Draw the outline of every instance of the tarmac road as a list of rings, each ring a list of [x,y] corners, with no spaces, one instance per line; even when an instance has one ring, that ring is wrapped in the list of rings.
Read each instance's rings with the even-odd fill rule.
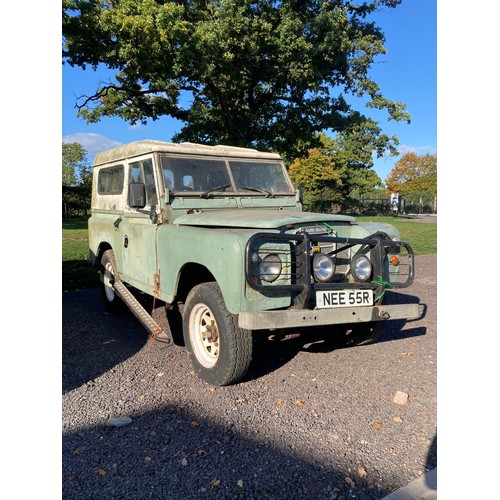
[[[227,499],[272,498],[379,499],[420,478],[436,466],[436,254],[416,257],[416,282],[407,290],[388,292],[393,300],[423,303],[426,316],[413,322],[393,321],[377,344],[341,350],[316,332],[286,340],[262,338],[256,343],[252,365],[245,379],[237,385],[214,389],[195,376],[182,347],[149,342],[146,333],[129,312],[117,317],[105,313],[98,289],[63,293],[63,382],[62,497],[66,499],[193,499],[208,498]],[[123,427],[106,427],[108,417],[130,416],[132,423]],[[409,394],[408,403],[401,405],[392,402],[397,390]]]
[[[412,217],[414,217],[415,218],[411,220],[418,222],[431,223],[437,224],[437,214],[408,214]]]

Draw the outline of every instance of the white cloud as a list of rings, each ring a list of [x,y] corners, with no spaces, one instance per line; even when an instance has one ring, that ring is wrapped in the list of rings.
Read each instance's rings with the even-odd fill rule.
[[[409,152],[412,152],[418,155],[433,154],[437,154],[437,147],[428,145],[422,146],[400,145],[398,148],[398,152],[403,155]]]
[[[137,123],[133,125],[130,125],[128,128],[128,130],[138,130],[142,128],[144,128],[143,127],[142,123]]]
[[[97,154],[108,149],[121,145],[122,143],[113,140],[101,135],[93,133],[77,133],[75,134],[67,135],[63,137],[62,142],[67,143],[76,142],[80,143],[87,152],[89,158],[93,158]]]

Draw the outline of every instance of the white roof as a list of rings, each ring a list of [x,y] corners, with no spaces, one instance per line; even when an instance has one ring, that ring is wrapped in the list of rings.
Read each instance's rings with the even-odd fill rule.
[[[141,140],[116,147],[98,154],[94,157],[94,166],[136,156],[153,152],[197,155],[242,158],[269,159],[280,159],[279,155],[275,153],[267,153],[252,149],[221,145],[214,146],[210,146],[191,143],[172,143],[153,140]]]

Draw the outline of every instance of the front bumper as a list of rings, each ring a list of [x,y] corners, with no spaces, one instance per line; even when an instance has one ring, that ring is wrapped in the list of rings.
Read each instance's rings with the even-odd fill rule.
[[[402,304],[398,305],[384,305],[331,309],[318,309],[314,310],[302,309],[290,309],[274,311],[240,312],[238,319],[238,323],[241,328],[252,330],[275,329],[331,325],[355,323],[361,323],[385,320],[406,319],[415,319],[421,316],[419,304]]]

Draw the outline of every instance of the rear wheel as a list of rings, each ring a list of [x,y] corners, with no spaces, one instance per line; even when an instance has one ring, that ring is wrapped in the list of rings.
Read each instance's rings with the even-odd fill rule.
[[[382,321],[378,321],[363,323],[355,323],[344,326],[342,340],[343,344],[348,347],[353,346],[358,346],[367,345],[373,343],[383,334],[387,325],[387,321],[383,320]],[[384,294],[374,305],[381,305],[386,303],[386,298]]]
[[[101,294],[107,310],[114,313],[121,312],[124,308],[124,302],[117,296],[114,286],[115,280],[117,275],[116,264],[113,251],[110,249],[105,251],[101,260]]]
[[[371,344],[377,340],[383,333],[386,327],[386,321],[379,321],[373,322],[351,325],[348,325],[347,329],[344,331],[343,342],[346,346],[359,346]]]
[[[193,367],[200,377],[213,386],[220,386],[232,384],[241,379],[247,371],[252,358],[252,336],[251,331],[242,329],[238,326],[237,318],[227,310],[220,289],[215,282],[198,284],[190,292],[186,300],[183,311],[183,334],[186,348]]]

